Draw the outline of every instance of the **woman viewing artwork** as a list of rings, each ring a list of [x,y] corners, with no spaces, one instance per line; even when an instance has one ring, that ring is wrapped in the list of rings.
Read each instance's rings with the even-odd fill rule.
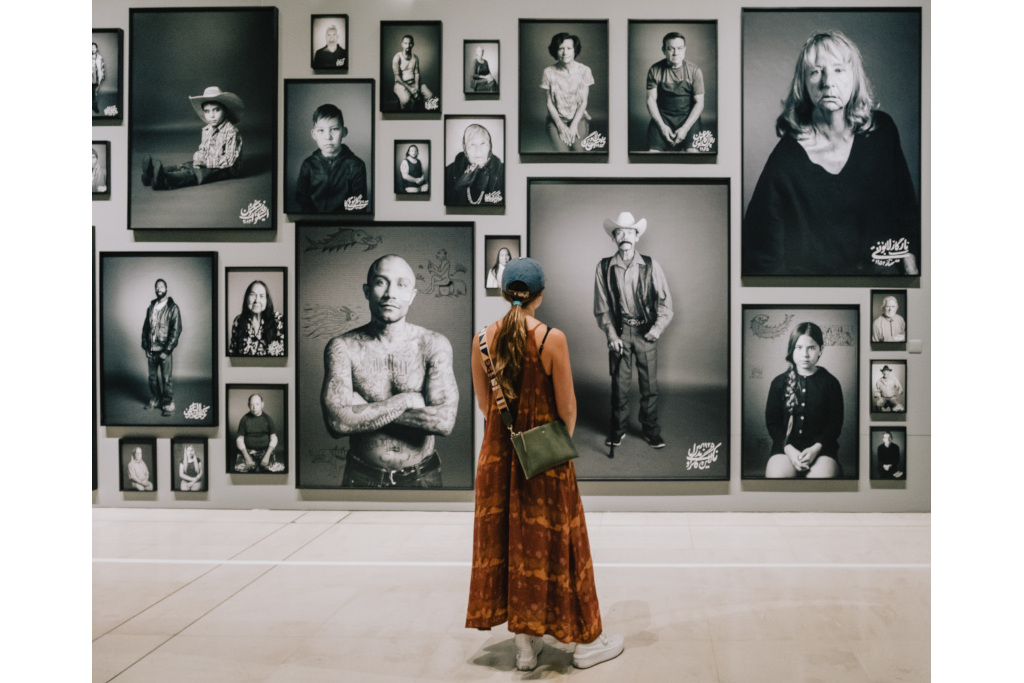
[[[589,133],[590,116],[587,112],[589,89],[595,82],[591,69],[575,59],[583,52],[579,37],[563,31],[554,35],[548,47],[549,54],[557,60],[555,64],[544,68],[540,87],[546,91],[547,131],[554,150],[560,152],[583,152],[582,141]]]
[[[272,299],[266,284],[260,280],[255,280],[249,284],[243,297],[242,311],[234,320],[230,334],[228,356],[247,356],[251,357],[286,356],[285,335],[285,321],[282,313],[275,311]]]

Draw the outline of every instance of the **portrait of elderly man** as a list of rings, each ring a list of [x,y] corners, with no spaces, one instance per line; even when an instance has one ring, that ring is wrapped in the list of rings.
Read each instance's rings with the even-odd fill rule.
[[[505,170],[503,162],[493,151],[491,134],[487,128],[477,123],[472,123],[465,128],[462,138],[462,151],[457,153],[452,163],[445,167],[445,206],[505,205]]]
[[[336,24],[331,24],[326,27],[325,35],[326,45],[316,50],[314,54],[312,67],[315,69],[341,69],[347,67],[347,50],[339,44],[339,32]]]
[[[235,444],[237,452],[234,470],[240,473],[250,472],[279,473],[286,469],[286,465],[276,458],[275,451],[280,443],[272,419],[264,411],[264,400],[262,394],[254,393],[248,397],[249,412],[241,417],[236,433]]]
[[[906,342],[906,321],[898,312],[898,302],[896,296],[885,296],[881,305],[881,315],[873,320],[871,342]]]
[[[336,437],[349,436],[349,446],[341,486],[353,488],[438,488],[442,486],[441,460],[435,449],[435,436],[452,434],[460,397],[453,369],[453,353],[450,341],[443,335],[405,320],[416,295],[416,276],[411,266],[401,257],[390,253],[377,259],[369,267],[363,293],[369,304],[370,322],[331,339],[324,352],[325,370],[321,394],[323,416],[329,432]]]

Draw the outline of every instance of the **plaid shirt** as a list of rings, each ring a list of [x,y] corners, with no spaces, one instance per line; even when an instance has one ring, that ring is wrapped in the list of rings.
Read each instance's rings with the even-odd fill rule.
[[[193,161],[196,166],[203,166],[209,168],[230,168],[240,165],[240,161],[242,149],[242,138],[237,129],[231,122],[224,120],[218,128],[208,124],[202,130],[202,137],[200,145],[193,157]]]

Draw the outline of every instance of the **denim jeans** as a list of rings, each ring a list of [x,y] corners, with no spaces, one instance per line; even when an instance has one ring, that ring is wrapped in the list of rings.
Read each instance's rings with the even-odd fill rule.
[[[161,360],[159,352],[152,354],[148,354],[149,386],[152,398],[159,402],[159,406],[169,406],[173,401],[173,382],[172,378],[173,364],[173,355],[168,353],[166,359]]]
[[[639,410],[639,417],[645,437],[659,437],[657,401],[658,396],[657,369],[657,342],[646,341],[638,328],[624,325],[620,337],[624,345],[622,356],[610,352],[612,386],[610,431],[615,434],[624,434],[628,421],[628,401],[632,372],[633,359],[635,358],[640,391]]]
[[[347,459],[341,487],[357,488],[442,488],[441,467],[440,459],[435,451],[418,465],[396,470],[385,469],[359,460],[350,453]]]

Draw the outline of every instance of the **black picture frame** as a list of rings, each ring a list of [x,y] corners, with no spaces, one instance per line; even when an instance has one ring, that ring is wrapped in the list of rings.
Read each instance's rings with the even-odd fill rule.
[[[92,197],[94,201],[98,199],[109,199],[111,192],[111,157],[109,141],[92,141],[93,158],[92,183]]]
[[[130,8],[129,72],[130,94],[128,157],[128,228],[134,230],[200,229],[243,230],[276,230],[277,212],[278,11],[273,7],[222,8]],[[220,102],[231,125],[237,122],[233,143],[226,123],[219,128],[214,145],[223,151],[206,155],[205,169],[193,166],[207,121],[198,114],[208,101]],[[153,189],[176,186],[173,191]],[[217,50],[208,49],[215,39]]]
[[[207,437],[177,436],[171,438],[170,476],[172,491],[184,493],[204,493],[208,491],[209,475],[209,441]],[[196,464],[184,463],[185,453],[190,448],[196,458]]]
[[[870,412],[874,421],[884,419],[901,421],[905,420],[909,404],[909,390],[907,361],[903,359],[879,359],[873,358],[870,362],[870,370],[869,383],[871,397],[870,402]],[[890,375],[885,377],[886,368],[889,368]]]
[[[123,83],[124,79],[123,56],[124,31],[120,28],[92,28],[92,39],[94,50],[93,79],[93,125],[109,123],[120,125],[123,120]],[[104,77],[98,77],[101,70]],[[100,61],[96,61],[96,56],[100,56]]]
[[[350,453],[350,437],[333,435],[326,425],[321,396],[325,375],[325,351],[331,339],[351,332],[371,322],[367,295],[363,290],[370,266],[380,257],[391,253],[404,259],[415,275],[417,292],[404,319],[446,339],[452,355],[451,367],[458,393],[456,417],[449,433],[434,435],[434,449],[440,459],[441,486],[432,477],[408,477],[397,481],[403,491],[423,485],[436,490],[470,490],[473,486],[475,456],[473,400],[469,342],[475,330],[470,311],[474,310],[474,224],[470,222],[384,222],[356,225],[299,222],[296,231],[296,305],[298,313],[296,336],[296,487],[314,489],[377,488],[363,485],[343,486]],[[445,343],[433,334],[428,336],[444,365]],[[391,488],[386,476],[377,482],[384,488]],[[361,433],[380,434],[380,429]],[[384,499],[394,495],[383,492]]]
[[[380,21],[380,111],[384,114],[423,115],[436,116],[442,114],[442,77],[442,21]],[[419,66],[419,97],[412,96],[410,88],[397,89],[393,62],[403,50],[403,40],[406,35],[413,37],[412,53],[417,59]]]
[[[423,139],[417,140],[394,140],[394,192],[396,196],[404,200],[428,200],[431,194],[431,178],[432,168],[431,141]],[[418,175],[415,168],[411,168],[406,160],[407,155],[413,147],[417,148],[414,162],[419,164],[419,170]],[[411,171],[409,181],[404,178],[406,171]],[[403,163],[407,165],[403,171]]]
[[[668,157],[675,161],[685,161],[692,155],[717,156],[719,131],[718,96],[718,20],[639,20],[629,19],[628,24],[628,151],[633,162],[652,162],[656,156]],[[673,33],[682,34],[685,47],[684,65],[675,69],[683,69],[689,79],[683,92],[693,98],[699,83],[703,90],[703,109],[687,131],[686,142],[681,145],[675,145],[661,137],[666,150],[651,149],[649,126],[654,123],[647,106],[648,80],[653,69],[666,59],[663,48],[664,38]],[[683,112],[669,110],[668,116],[674,113],[680,118],[679,127],[685,124],[687,117]],[[689,104],[691,112],[696,105],[695,100]],[[660,103],[669,97],[667,93]]]
[[[375,116],[374,101],[375,85],[373,79],[285,79],[284,213],[301,216],[354,216],[363,220],[373,216],[375,208]],[[328,104],[342,111],[346,133],[341,140],[341,149],[335,153],[335,161],[328,164],[313,132],[328,119],[322,118],[318,124],[311,119]],[[319,187],[313,184],[317,178],[326,178],[333,186]],[[326,144],[340,144],[332,140]]]
[[[217,252],[100,252],[99,257],[100,374],[100,423],[107,426],[133,426],[214,427],[218,426],[217,297],[218,285]],[[171,373],[174,408],[170,415],[163,415],[162,404],[148,409],[150,399],[148,351],[141,346],[140,339],[147,324],[157,279],[165,281],[168,297],[178,309],[181,324],[177,344],[171,351]],[[158,380],[167,367],[153,364]]]
[[[832,457],[838,465],[838,474],[831,480],[857,480],[859,470],[859,340],[860,306],[855,304],[813,305],[743,304],[742,309],[742,364],[741,457],[742,479],[777,479],[766,475],[767,462],[774,456],[773,432],[779,435],[779,443],[790,443],[801,429],[798,412],[787,437],[784,399],[788,364],[786,360],[791,336],[805,321],[817,325],[822,334],[824,344],[815,375],[826,369],[828,375],[819,375],[820,385],[807,385],[807,391],[823,397],[824,404],[813,428],[823,430],[834,429],[836,419],[841,419],[834,453],[820,453]],[[835,390],[841,391],[842,417],[830,413],[829,407],[837,408]],[[767,423],[769,415],[782,415],[770,428]],[[810,479],[806,473],[788,479]],[[833,427],[824,426],[828,419],[833,419]],[[815,415],[808,412],[806,416],[815,421]]]
[[[870,427],[870,457],[871,481],[905,481],[907,477],[908,453],[906,428],[901,426],[887,426],[883,427],[874,426]],[[887,432],[890,436],[889,444],[884,444],[884,436]]]
[[[118,442],[119,480],[119,490],[125,492],[153,494],[157,489],[157,465],[156,438],[150,437],[121,437]],[[140,461],[144,467],[134,468],[129,463],[134,459],[135,449],[139,449]]]
[[[445,182],[444,202],[447,207],[463,207],[467,212],[493,207],[504,207],[506,202],[505,163],[507,150],[505,142],[505,115],[444,115]],[[482,143],[486,140],[490,148],[484,152]],[[474,150],[478,150],[480,156],[476,159]]]
[[[878,350],[905,350],[910,329],[907,290],[892,290],[872,289],[870,303],[870,321],[869,331],[872,348]],[[885,320],[884,309],[887,305],[891,305],[894,300],[896,308],[889,320]]]
[[[501,82],[500,63],[500,40],[464,39],[463,44],[463,92],[467,99],[500,99],[500,86]],[[482,48],[482,64],[477,66],[478,57],[476,52]]]
[[[349,68],[349,16],[345,14],[312,14],[310,18],[310,26],[311,46],[310,50],[311,68],[315,73],[347,73]],[[337,37],[335,50],[328,50],[328,33],[333,26]]]
[[[258,359],[283,364],[279,359],[287,358],[289,345],[287,267],[226,267],[224,283],[225,297],[224,317],[225,325],[225,355],[232,358]],[[261,340],[249,339],[248,322],[244,315],[250,288],[261,283],[266,294],[260,330],[262,334]],[[236,336],[236,320],[238,325],[238,333]]]
[[[523,255],[520,235],[486,235],[484,239],[484,261],[482,265],[482,283],[487,296],[500,296],[501,278],[504,264],[499,261],[503,251],[507,252],[506,256],[508,260],[519,258]]]
[[[742,277],[780,277],[779,284],[803,284],[784,281],[787,276],[817,277],[822,287],[846,284],[840,278],[853,278],[852,285],[864,284],[865,278],[903,278],[907,285],[917,286],[922,268],[921,184],[922,104],[922,14],[919,8],[742,9]],[[849,158],[837,174],[813,162],[792,135],[778,136],[776,124],[792,86],[795,66],[810,35],[826,30],[839,30],[858,47],[876,101],[871,133],[856,133]],[[912,255],[917,269],[907,266]],[[879,115],[878,102],[885,108]]]
[[[288,384],[252,383],[230,383],[225,386],[226,421],[225,462],[226,472],[234,476],[265,475],[274,477],[275,481],[281,483],[285,481],[290,470],[288,391]],[[250,398],[258,394],[263,401],[261,415],[268,417],[272,435],[276,436],[277,442],[272,454],[261,452],[254,453],[245,436],[239,434],[243,418],[247,419],[248,429],[253,430]],[[255,467],[245,469],[246,460],[240,453],[237,442],[241,436]],[[267,457],[265,467],[262,461],[262,457]]]
[[[648,481],[655,480],[728,480],[730,467],[729,334],[730,323],[729,178],[604,178],[598,179],[528,178],[528,256],[538,259],[545,268],[546,286],[541,320],[568,334],[579,413],[573,440],[582,456],[574,463],[580,480]],[[605,445],[611,431],[612,362],[621,363],[619,356],[612,359],[607,338],[594,315],[595,289],[602,261],[615,255],[617,247],[603,225],[627,210],[648,226],[636,245],[637,253],[653,257],[665,275],[674,315],[657,341],[657,422],[667,447],[655,450],[645,441],[643,429],[637,419],[638,399],[629,399],[627,432],[619,445]],[[639,370],[629,381],[630,391],[636,393]]]
[[[519,154],[543,158],[547,162],[607,161],[609,146],[614,143],[609,126],[609,45],[608,20],[568,19],[519,19]],[[589,88],[586,113],[580,120],[577,130],[579,134],[571,148],[561,149],[553,141],[549,133],[549,115],[547,105],[547,90],[541,87],[544,77],[545,69],[554,65],[555,61],[548,49],[553,37],[561,33],[576,35],[579,41],[581,59],[575,61],[590,70],[594,83]]]

